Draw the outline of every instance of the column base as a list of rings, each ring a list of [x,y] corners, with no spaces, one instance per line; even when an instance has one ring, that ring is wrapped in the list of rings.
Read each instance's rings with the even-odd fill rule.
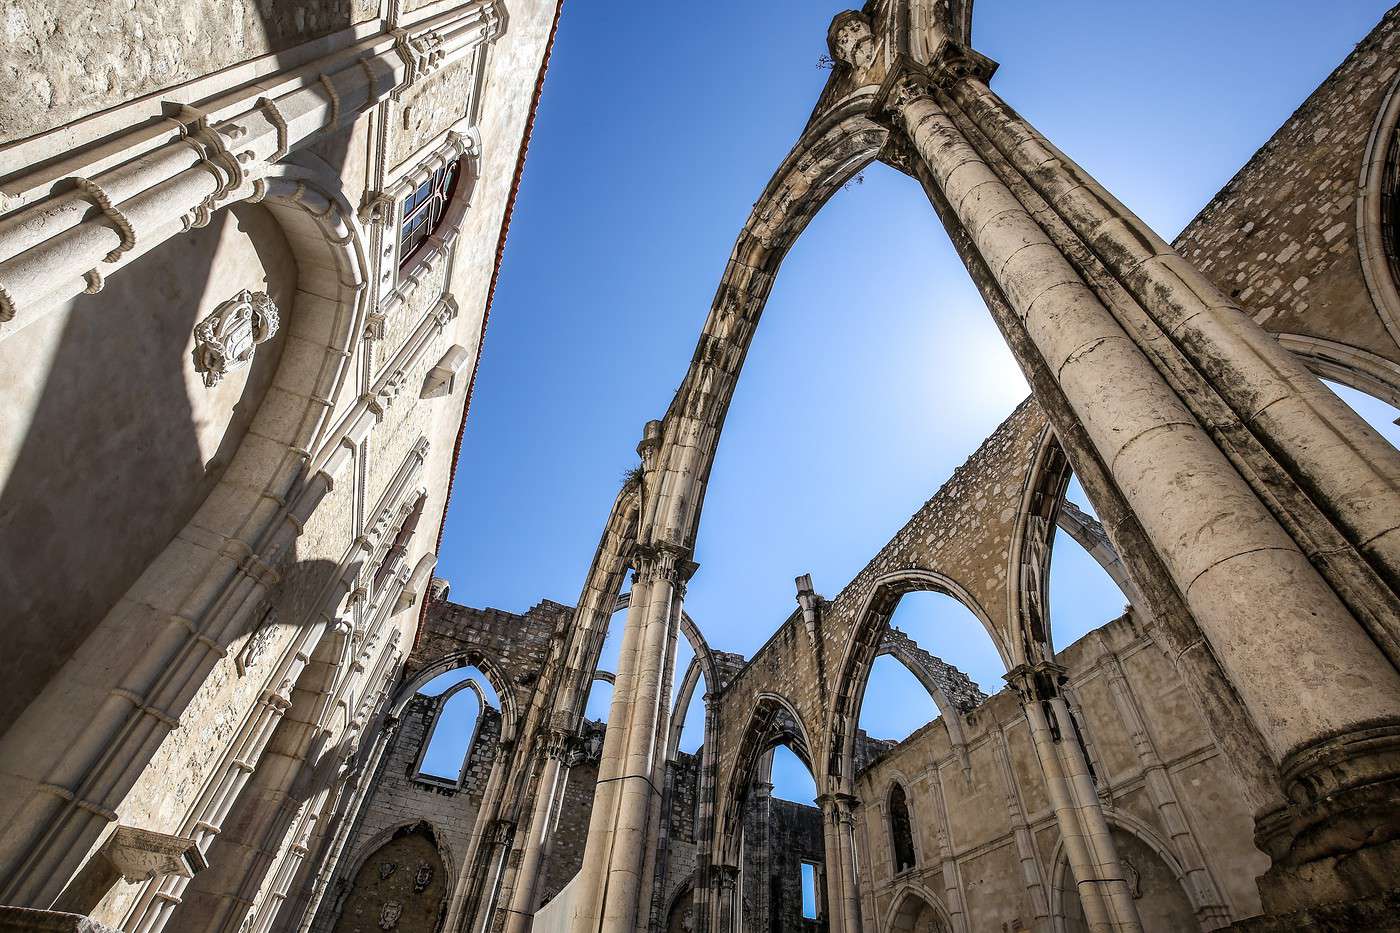
[[[1289,803],[1284,807],[1256,818],[1255,842],[1274,862],[1257,881],[1266,917],[1298,916],[1300,922],[1310,916],[1343,916],[1352,905],[1383,904],[1400,897],[1400,724],[1386,723],[1317,742],[1290,755],[1280,769]],[[1361,925],[1277,927],[1281,929],[1333,930],[1400,929],[1400,918],[1393,912],[1386,919],[1393,927],[1369,922]]]
[[[0,906],[0,933],[117,933],[110,926],[96,922],[81,914],[27,908]]]

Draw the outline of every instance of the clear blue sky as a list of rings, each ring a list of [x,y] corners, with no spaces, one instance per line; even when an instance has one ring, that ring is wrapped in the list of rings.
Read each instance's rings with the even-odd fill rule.
[[[801,130],[827,74],[816,67],[830,18],[847,5],[823,0],[623,3],[567,0],[507,246],[438,567],[459,603],[522,611],[543,598],[575,602],[608,510],[646,420],[662,416],[686,367],[732,242],[762,188]],[[811,571],[819,593],[834,595],[1025,396],[1025,385],[929,205],[911,180],[877,164],[819,213],[789,256],[764,315],[727,422],[706,504],[687,607],[715,647],[752,653],[794,608],[793,576]],[[1174,235],[1369,30],[1389,5],[1381,0],[1180,0],[1176,3],[977,0],[973,44],[1002,64],[992,86],[1165,236]],[[906,599],[894,620],[929,649],[965,669],[990,692],[1001,687],[999,666],[984,634],[927,598]],[[1088,558],[1057,546],[1051,597],[1059,646],[1117,614],[1123,601]],[[882,662],[861,721],[874,733],[899,738],[928,719],[932,709],[908,675]]]

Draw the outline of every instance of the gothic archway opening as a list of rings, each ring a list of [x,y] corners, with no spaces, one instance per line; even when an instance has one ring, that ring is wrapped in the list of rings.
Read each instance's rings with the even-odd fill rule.
[[[369,933],[376,930],[411,930],[436,931],[442,923],[450,890],[447,865],[440,848],[438,837],[430,824],[421,821],[395,831],[389,839],[367,855],[340,901],[333,933]]]
[[[906,889],[892,910],[886,933],[948,933],[950,927],[943,914],[933,900],[911,889]]]
[[[419,777],[440,779],[459,784],[468,766],[472,751],[479,736],[483,715],[489,706],[475,677],[468,676],[442,692],[433,704],[434,709],[423,744],[418,770]]]
[[[1115,824],[1110,829],[1127,885],[1146,933],[1172,933],[1199,928],[1195,910],[1183,882],[1181,869],[1157,842],[1149,843],[1135,833]],[[1066,858],[1061,851],[1055,868],[1056,888],[1052,916],[1055,933],[1088,933],[1089,929],[1074,879]]]

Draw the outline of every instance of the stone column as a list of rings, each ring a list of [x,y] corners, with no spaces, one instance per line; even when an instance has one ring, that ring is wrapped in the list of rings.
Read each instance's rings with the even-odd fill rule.
[[[855,834],[855,808],[859,806],[859,800],[851,795],[839,794],[834,798],[837,819],[836,834],[842,885],[835,898],[836,904],[832,906],[832,913],[839,911],[842,916],[842,928],[845,933],[860,933],[862,926],[860,906],[860,891]],[[834,898],[829,893],[828,902]]]
[[[946,85],[948,96],[1120,283],[1187,360],[1211,375],[1211,387],[1341,528],[1349,541],[1388,576],[1392,587],[1400,576],[1400,523],[1396,516],[1395,490],[1400,483],[1400,459],[1384,439],[1319,382],[1296,357],[1262,329],[1208,279],[1078,165],[1059,151],[1017,114],[974,71],[953,77]],[[1396,617],[1394,601],[1384,600],[1393,630]],[[1285,509],[1302,503],[1284,501]]]
[[[1394,831],[1395,822],[1377,809],[1376,785],[1393,785],[1400,773],[1400,678],[1389,661],[1190,409],[960,128],[947,109],[952,105],[927,77],[910,71],[887,82],[887,106],[1007,299],[1011,315],[1002,325],[1025,336],[1055,377],[1076,419],[1149,538],[1298,800],[1279,825],[1260,825],[1261,839],[1278,859],[1308,829],[1326,824],[1365,840],[1378,822]],[[1235,347],[1211,348],[1226,369]],[[952,81],[962,66],[944,65],[939,72]],[[1284,409],[1296,407],[1285,393]]]
[[[1214,930],[1229,926],[1233,918],[1210,872],[1180,805],[1170,776],[1149,736],[1139,705],[1119,659],[1100,634],[1096,638],[1103,653],[1098,665],[1105,671],[1116,708],[1132,743],[1144,773],[1146,788],[1157,810],[1185,874],[1184,882],[1192,892],[1191,899],[1202,930]]]
[[[475,914],[475,901],[484,886],[490,848],[490,830],[500,815],[505,779],[510,770],[514,741],[507,737],[498,741],[492,766],[462,862],[462,868],[453,892],[443,926],[444,933],[466,933]]]
[[[945,903],[952,925],[952,933],[968,933],[968,924],[964,909],[958,865],[953,849],[953,843],[945,797],[943,793],[941,771],[935,765],[928,785],[933,796],[935,813],[939,824],[937,832],[945,894]]]
[[[661,793],[655,782],[660,744],[668,732],[670,704],[662,690],[674,661],[675,628],[685,585],[696,566],[680,548],[659,546],[638,551],[630,606],[627,615],[583,864],[579,878],[580,894],[571,925],[575,933],[635,933],[639,920],[648,850],[655,841],[648,836],[654,809],[659,806]]]
[[[567,776],[567,763],[574,741],[574,736],[556,731],[549,736],[530,820],[526,832],[521,863],[517,871],[506,927],[507,933],[528,933],[532,925],[538,894],[540,867],[547,849],[552,826],[552,819]]]
[[[713,919],[711,886],[702,881],[711,877],[711,854],[714,834],[715,760],[715,748],[718,731],[718,710],[711,691],[719,690],[719,686],[707,684],[707,692],[704,696],[705,720],[704,742],[702,746],[697,788],[698,802],[695,832],[697,847],[696,882],[694,898],[694,929],[703,933],[711,933]]]
[[[716,927],[717,933],[742,933],[742,913],[738,890],[739,869],[735,866],[727,865],[714,866],[717,894]]]
[[[1064,670],[1049,663],[1034,667],[1020,666],[1006,676],[1021,696],[1032,740],[1045,780],[1046,788],[1075,881],[1089,929],[1095,933],[1141,933],[1143,928],[1121,866],[1082,748],[1078,744],[1068,710],[1058,689]]]
[[[828,933],[845,933],[845,913],[840,897],[844,887],[839,837],[840,819],[834,796],[824,795],[816,801],[822,812],[825,886],[825,905]]]

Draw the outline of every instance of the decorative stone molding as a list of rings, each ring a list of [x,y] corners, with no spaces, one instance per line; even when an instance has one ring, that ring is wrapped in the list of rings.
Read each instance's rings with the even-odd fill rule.
[[[0,929],[14,933],[117,933],[114,929],[80,914],[65,912],[6,906],[0,906]]]
[[[243,290],[233,298],[222,303],[193,329],[196,342],[193,356],[196,370],[202,374],[206,387],[214,387],[229,373],[245,367],[251,363],[258,345],[272,338],[279,328],[279,317],[276,305],[266,293]]]
[[[444,55],[444,41],[442,36],[432,28],[416,34],[404,28],[392,31],[395,38],[395,50],[407,66],[407,72],[404,81],[394,93],[395,100],[405,90],[441,67]]]
[[[828,31],[828,43],[833,57],[857,72],[864,72],[875,60],[876,42],[870,18],[862,13],[848,10],[837,15],[833,20]]]
[[[100,855],[107,860],[125,882],[136,883],[169,874],[191,877],[208,866],[195,840],[123,825],[116,828],[100,851]]]
[[[1022,699],[1023,703],[1044,702],[1062,696],[1061,688],[1067,679],[1066,669],[1052,662],[1045,661],[1035,664],[1020,664],[1004,675],[1004,679],[1015,689]]]
[[[429,370],[420,392],[420,398],[427,399],[454,395],[459,386],[458,379],[470,357],[469,350],[458,344],[454,344],[445,352],[436,365]]]

